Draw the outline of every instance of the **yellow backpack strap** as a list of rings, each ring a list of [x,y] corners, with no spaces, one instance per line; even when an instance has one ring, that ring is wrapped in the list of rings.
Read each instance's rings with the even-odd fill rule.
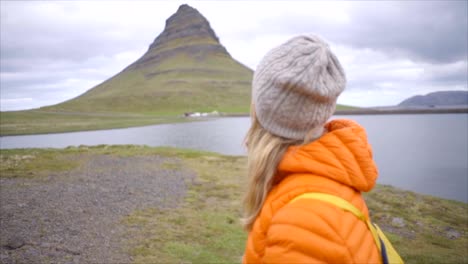
[[[374,223],[373,225],[374,225],[378,234],[380,239],[381,239],[383,244],[385,245],[386,249],[387,258],[390,264],[397,263],[397,264],[404,263],[403,259],[401,257],[388,239],[378,225]]]
[[[361,220],[365,222],[371,232],[379,251],[381,251],[381,246],[377,230],[376,229],[367,216],[365,216],[362,212],[349,202],[337,196],[329,194],[323,193],[304,193],[292,199],[289,203],[295,202],[300,199],[314,199],[330,203],[344,210],[352,213]]]

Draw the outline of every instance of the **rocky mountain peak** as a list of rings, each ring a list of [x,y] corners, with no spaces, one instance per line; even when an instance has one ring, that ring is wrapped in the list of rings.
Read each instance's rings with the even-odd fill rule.
[[[149,47],[148,51],[139,59],[125,69],[128,70],[139,68],[147,68],[156,67],[167,59],[181,55],[193,58],[202,61],[213,55],[218,56],[224,56],[232,58],[224,46],[220,44],[219,40],[207,19],[196,9],[186,4],[182,4],[177,11],[166,20],[166,24],[163,32],[158,35],[154,41]]]
[[[171,16],[166,20],[165,29],[155,40],[150,46],[149,49],[158,48],[177,39],[200,39],[207,38],[219,44],[219,40],[206,18],[196,9],[186,4],[182,4],[178,9],[176,13]]]

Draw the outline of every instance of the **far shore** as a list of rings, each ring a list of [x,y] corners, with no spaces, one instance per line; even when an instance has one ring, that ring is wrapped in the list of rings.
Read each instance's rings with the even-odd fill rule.
[[[365,109],[343,110],[337,110],[334,115],[381,115],[402,114],[440,114],[463,113],[468,113],[468,107],[462,108],[402,108],[402,109],[394,107],[395,108],[369,108]]]
[[[336,110],[334,115],[381,115],[404,114],[445,114],[468,113],[468,107],[462,108],[408,108],[386,107],[380,108],[364,108],[344,110]],[[241,114],[224,114],[221,116],[230,117],[247,117],[250,115],[247,113],[243,113]]]
[[[88,131],[135,127],[162,124],[167,124],[185,122],[200,121],[208,118],[231,117],[248,117],[249,113],[221,113],[217,116],[203,117],[185,117],[182,115],[170,115],[161,116],[157,115],[113,113],[108,113],[48,112],[37,110],[29,110],[31,111],[0,112],[0,136],[27,135],[47,134],[58,133]],[[437,108],[409,108],[387,107],[340,109],[335,111],[334,115],[384,115],[407,114],[464,114],[468,113],[468,105],[467,107]]]

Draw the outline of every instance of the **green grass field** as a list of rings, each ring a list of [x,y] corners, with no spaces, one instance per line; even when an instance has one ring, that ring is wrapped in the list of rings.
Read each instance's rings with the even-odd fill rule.
[[[131,127],[165,123],[186,122],[190,120],[180,116],[176,116],[139,114],[99,113],[84,113],[62,112],[52,112],[36,110],[28,111],[0,112],[0,136],[11,135],[21,135],[32,134],[55,133],[94,130]]]
[[[224,156],[212,153],[166,148],[155,148],[136,146],[100,146],[96,147],[69,148],[60,150],[45,149],[1,150],[0,177],[20,177],[29,178],[68,170],[78,165],[74,157],[79,153],[81,157],[88,155],[114,155],[124,157],[135,156],[158,155],[177,158],[177,164],[169,162],[160,165],[166,169],[179,170],[196,173],[196,178],[188,183],[189,189],[184,201],[176,208],[167,209],[147,208],[132,213],[121,219],[121,224],[126,226],[128,233],[125,243],[127,252],[133,256],[135,263],[239,263],[243,253],[246,236],[239,223],[241,212],[241,199],[246,181],[245,175],[246,165],[245,157]],[[374,221],[381,226],[407,263],[468,263],[468,204],[404,191],[388,186],[378,185],[373,191],[365,195]],[[401,222],[395,222],[394,218],[401,218]]]

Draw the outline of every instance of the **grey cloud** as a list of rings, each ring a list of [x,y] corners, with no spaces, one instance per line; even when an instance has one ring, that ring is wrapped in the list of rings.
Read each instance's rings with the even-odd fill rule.
[[[118,36],[109,36],[103,33],[104,29],[100,29],[100,31],[74,28],[55,28],[54,32],[48,31],[52,28],[30,29],[26,32],[22,32],[14,27],[7,28],[7,29],[2,34],[2,44],[1,55],[2,59],[27,58],[31,59],[52,58],[56,60],[66,60],[76,62],[84,61],[96,56],[111,56],[117,53],[127,51],[131,49],[139,48],[139,42],[130,37],[123,39]]]
[[[425,71],[421,77],[416,80],[401,80],[396,76],[382,75],[371,71],[365,66],[374,64],[372,60],[364,63],[357,80],[349,80],[348,88],[355,91],[360,90],[367,90],[380,91],[384,89],[379,84],[383,82],[393,83],[399,90],[409,86],[428,87],[463,87],[467,90],[468,32],[468,1],[417,1],[400,1],[396,2],[380,1],[371,1],[367,2],[352,2],[348,23],[339,20],[335,21],[328,21],[315,17],[292,17],[287,21],[279,21],[269,20],[264,22],[270,32],[288,32],[317,33],[333,43],[356,49],[368,49],[381,52],[390,60],[408,59],[423,67]],[[450,65],[464,62],[464,67],[451,67]],[[363,72],[368,72],[367,76],[361,76]],[[375,58],[379,60],[383,58]]]
[[[2,87],[0,95],[1,106],[1,110],[27,109],[41,107],[39,106],[49,105],[61,102],[76,96],[84,92],[91,87],[89,78],[88,80],[77,85],[67,82],[66,78],[62,78],[63,74],[59,74],[60,76],[54,79],[39,75],[33,78],[21,80],[7,81],[2,81]],[[96,83],[100,82],[96,79]]]
[[[466,89],[468,84],[468,74],[467,76],[468,68],[468,61],[463,63],[458,63],[455,65],[437,65],[430,68],[424,73],[423,80],[426,82],[434,82],[439,84],[444,83],[449,85],[460,84],[464,84]]]
[[[1,90],[2,108],[15,104],[15,99],[21,102],[22,98],[33,98],[35,102],[51,102],[56,103],[77,95],[82,92],[114,74],[125,67],[119,69],[116,54],[135,50],[140,50],[151,42],[154,36],[150,34],[144,34],[138,29],[127,28],[123,21],[115,24],[109,22],[101,23],[80,18],[70,19],[63,19],[63,12],[72,14],[76,6],[67,4],[24,2],[15,3],[2,1],[0,31],[0,66],[1,78],[0,82]],[[53,18],[57,13],[62,18]]]
[[[68,90],[61,90],[43,91],[31,90],[27,89],[17,90],[12,92],[8,92],[2,91],[0,95],[0,110],[5,111],[37,108],[42,106],[55,104],[66,100],[78,95],[72,91]]]
[[[55,80],[70,78],[95,79],[102,79],[108,77],[109,73],[105,70],[100,71],[96,69],[102,69],[109,68],[109,65],[113,63],[114,58],[105,58],[98,60],[90,60],[84,63],[72,63],[65,61],[56,61],[53,59],[40,58],[36,59],[15,59],[1,60],[1,78],[2,90],[14,89],[13,87],[20,85],[22,86],[31,84],[44,83],[49,83]]]
[[[333,42],[356,48],[368,48],[381,51],[387,54],[397,57],[408,57],[415,61],[435,63],[446,63],[468,59],[468,1],[399,1],[395,2],[383,1],[367,1],[365,2],[352,2],[349,19],[349,23],[324,21],[314,17],[293,17],[288,21],[265,21],[265,25],[269,24],[268,28],[273,31],[289,31],[293,29],[298,32],[309,32],[318,33]]]
[[[39,59],[65,60],[76,63],[85,61],[97,56],[110,56],[133,49],[141,49],[141,45],[148,45],[153,37],[126,26],[125,22],[114,24],[109,22],[97,23],[91,19],[74,19],[64,20],[53,16],[59,12],[68,13],[75,7],[67,4],[60,5],[60,10],[50,11],[44,15],[42,11],[47,11],[47,6],[36,6],[34,2],[7,3],[2,2],[0,33],[1,48],[0,53],[2,60],[27,58],[32,61]]]
[[[39,105],[45,105],[49,102],[56,103],[68,99],[81,93],[97,84],[103,80],[110,77],[115,72],[106,70],[95,70],[100,68],[109,69],[113,61],[112,57],[104,60],[91,60],[86,63],[74,64],[63,62],[44,59],[36,59],[39,63],[35,67],[25,68],[21,65],[27,65],[27,61],[20,60],[16,61],[16,65],[10,61],[6,64],[15,66],[8,69],[12,71],[6,71],[2,68],[0,83],[1,89],[2,109],[14,104],[14,101],[4,99],[10,99],[33,98],[35,103],[44,102]],[[15,71],[14,67],[20,68]]]
[[[351,13],[356,36],[350,35],[346,36],[351,40],[351,44],[359,48],[370,47],[383,50],[390,53],[407,55],[414,59],[419,60],[438,63],[443,62],[450,62],[467,59],[468,39],[468,6],[466,1],[423,1],[419,2],[399,1],[393,6],[386,5],[387,2],[375,2],[364,5],[359,9]]]

